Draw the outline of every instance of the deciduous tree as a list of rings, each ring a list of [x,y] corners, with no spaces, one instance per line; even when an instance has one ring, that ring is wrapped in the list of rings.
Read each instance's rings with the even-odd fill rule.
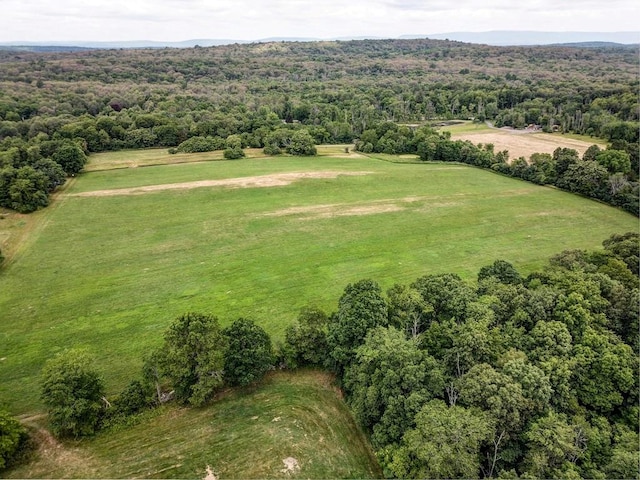
[[[160,378],[166,377],[175,391],[176,399],[182,403],[197,406],[203,405],[223,384],[224,353],[226,349],[226,338],[222,334],[217,318],[213,316],[199,313],[187,313],[177,318],[165,332],[163,345],[151,359],[157,363],[157,371]]]
[[[55,357],[47,362],[42,373],[42,390],[41,397],[48,410],[50,426],[55,434],[63,437],[68,436],[77,437],[94,434],[98,428],[100,419],[103,412],[103,401],[104,391],[103,380],[94,367],[95,362],[93,358],[83,351],[72,350]]]
[[[270,338],[263,328],[257,325],[251,320],[240,318],[222,332],[226,339],[227,345],[224,356],[224,380],[231,385],[245,386],[260,379],[273,365],[273,356]]]

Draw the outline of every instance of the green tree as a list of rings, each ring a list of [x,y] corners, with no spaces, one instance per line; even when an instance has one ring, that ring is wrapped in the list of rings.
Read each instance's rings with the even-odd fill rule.
[[[53,160],[60,165],[68,176],[72,176],[78,173],[83,169],[87,159],[86,155],[80,147],[73,143],[69,143],[63,145],[56,150],[52,157]]]
[[[564,416],[551,411],[545,416],[533,422],[525,434],[528,448],[524,463],[527,472],[534,475],[538,478],[564,478],[563,470],[564,464],[579,458],[582,453],[578,446],[575,427],[568,423]]]
[[[148,372],[155,362],[157,366],[158,378],[168,378],[175,392],[176,399],[181,403],[196,406],[204,405],[223,384],[224,353],[226,349],[226,337],[222,333],[217,318],[213,316],[199,313],[187,313],[178,317],[164,333],[164,345],[158,350],[147,367]]]
[[[587,161],[596,161],[596,158],[598,154],[602,151],[599,146],[594,144],[595,145],[592,145],[587,149],[583,155],[582,160]]]
[[[609,413],[616,407],[622,405],[625,399],[637,386],[637,361],[630,346],[623,343],[611,334],[598,332],[591,327],[587,327],[580,344],[575,346],[574,353],[576,363],[573,379],[573,388],[581,404],[586,406],[590,409],[604,413]]]
[[[558,147],[553,153],[553,159],[556,164],[556,172],[559,177],[565,173],[570,166],[576,164],[579,160],[579,156],[577,151],[573,149],[568,148],[564,148]]]
[[[21,213],[29,213],[39,209],[48,205],[49,201],[47,193],[48,180],[45,174],[29,166],[20,167],[16,172],[16,176],[10,186],[8,191],[10,204],[11,208]]]
[[[416,289],[405,285],[397,284],[387,291],[387,295],[389,306],[389,324],[403,331],[408,338],[415,338],[428,327],[428,323],[432,319],[433,307],[425,302],[420,292]]]
[[[610,174],[619,173],[628,174],[631,169],[631,163],[629,154],[624,151],[609,149],[597,153],[596,157],[596,161],[605,168]]]
[[[16,458],[26,446],[28,435],[24,426],[17,420],[11,417],[6,411],[0,410],[0,472],[6,468],[12,465]]]
[[[444,319],[454,318],[458,321],[462,321],[466,312],[468,303],[475,300],[476,296],[472,288],[465,284],[459,276],[455,274],[439,274],[435,275],[428,275],[418,278],[411,286],[421,294],[425,303],[429,305],[433,308],[433,314],[435,318]]]
[[[424,403],[441,394],[444,387],[443,374],[438,362],[418,347],[414,339],[406,339],[404,333],[392,327],[378,327],[369,331],[363,345],[357,348],[355,361],[347,367],[345,374],[345,388],[350,392],[349,403],[358,421],[369,431],[373,433],[373,444],[379,447],[400,441],[405,431],[413,426],[413,418]]]
[[[460,403],[465,406],[477,407],[489,413],[496,423],[497,431],[517,432],[526,421],[526,412],[528,404],[524,394],[522,385],[506,374],[495,370],[489,364],[480,364],[473,366],[459,381],[460,396]]]
[[[300,312],[297,319],[297,323],[288,327],[285,332],[285,347],[287,354],[287,363],[291,366],[302,366],[306,365],[321,366],[327,361],[327,353],[329,349],[327,341],[327,328],[329,320],[326,314],[322,310],[312,307],[305,307]]]
[[[587,196],[604,200],[608,198],[609,187],[608,184],[609,174],[605,167],[595,162],[585,162],[580,160],[575,163],[569,165],[567,169],[558,180],[556,185],[569,191]]]
[[[317,154],[317,150],[314,144],[314,140],[309,131],[305,129],[301,129],[294,132],[291,137],[291,141],[286,148],[286,152],[292,155],[303,156],[313,156]]]
[[[522,283],[522,277],[513,266],[511,263],[503,260],[497,260],[491,265],[482,267],[478,274],[478,280],[479,282],[485,278],[492,276],[496,277],[501,283],[510,284],[518,284]]]
[[[639,450],[640,438],[637,431],[633,431],[623,425],[619,424],[615,426],[614,439],[614,447],[610,459],[603,469],[608,478],[623,479],[629,479],[638,478],[639,463],[638,459],[640,454]]]
[[[432,400],[423,406],[415,419],[416,426],[404,435],[401,446],[392,454],[388,469],[398,478],[480,478],[480,447],[491,438],[492,432],[491,422],[480,412],[457,406],[448,407],[442,400]]]
[[[65,183],[66,177],[65,173],[61,166],[56,162],[50,159],[40,159],[33,163],[33,168],[45,175],[47,179],[46,187],[48,192],[52,192]]]
[[[46,363],[42,372],[42,389],[41,398],[48,410],[49,416],[49,423],[54,434],[63,437],[76,437],[91,435],[97,431],[101,416],[104,410],[103,405],[104,388],[102,378],[92,367],[95,362],[93,358],[85,352],[76,350],[71,350],[53,358]]]
[[[624,234],[615,234],[603,241],[603,245],[606,250],[611,252],[619,258],[624,261],[628,268],[637,276],[640,272],[640,234],[637,232],[628,232]]]
[[[180,143],[175,150],[176,152],[187,153],[207,152],[217,150],[224,148],[225,143],[220,137],[212,137],[194,136]]]
[[[378,326],[386,326],[388,322],[388,309],[380,287],[375,281],[365,279],[349,285],[345,288],[344,292],[339,301],[337,313],[334,320],[329,325],[327,338],[330,350],[330,356],[340,374],[345,367],[350,364],[355,357],[355,349],[362,344],[369,330]]]
[[[251,320],[240,318],[234,322],[222,332],[226,339],[227,346],[224,357],[224,378],[229,384],[244,386],[261,379],[264,375],[273,365],[273,356],[270,338],[263,328],[257,325]]]
[[[229,135],[226,140],[226,147],[223,153],[225,159],[231,160],[245,157],[245,153],[242,148],[242,141],[240,135]]]

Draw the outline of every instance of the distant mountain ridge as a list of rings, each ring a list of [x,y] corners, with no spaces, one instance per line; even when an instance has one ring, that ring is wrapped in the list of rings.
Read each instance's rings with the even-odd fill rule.
[[[423,38],[460,41],[467,43],[483,44],[499,46],[554,45],[592,47],[602,47],[640,44],[640,31],[610,32],[553,32],[531,31],[487,31],[485,32],[456,32],[433,34],[402,35],[397,39],[414,39]],[[320,39],[322,38],[298,37],[274,37],[252,40],[230,39],[193,39],[176,42],[150,41],[143,40],[131,41],[82,41],[0,42],[0,49],[31,51],[63,50],[67,51],[85,48],[96,49],[143,48],[192,48],[198,46],[204,47],[233,44],[277,42],[284,41],[288,42],[331,41],[342,41],[385,38],[378,36],[355,36]]]

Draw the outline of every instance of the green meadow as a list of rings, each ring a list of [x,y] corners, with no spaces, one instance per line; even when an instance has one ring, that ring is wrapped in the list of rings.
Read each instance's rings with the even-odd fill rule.
[[[364,435],[355,423],[347,407],[332,384],[332,376],[312,371],[299,371],[295,373],[281,372],[269,374],[257,387],[225,392],[207,408],[191,409],[172,406],[160,408],[143,414],[134,425],[116,431],[107,430],[90,439],[58,442],[41,429],[35,434],[41,445],[31,462],[6,473],[8,478],[204,478],[208,471],[219,478],[382,478],[382,473]],[[31,421],[31,428],[39,429],[38,423]]]
[[[25,229],[20,248],[15,248],[0,272],[0,403],[16,416],[41,412],[38,377],[45,360],[70,347],[85,348],[94,354],[112,395],[138,374],[143,354],[159,344],[165,329],[178,314],[190,311],[213,313],[225,326],[240,316],[254,319],[278,341],[303,305],[312,304],[332,312],[345,285],[363,278],[376,279],[385,290],[395,283],[408,283],[425,274],[453,272],[472,282],[480,267],[502,258],[525,274],[543,265],[548,257],[565,249],[596,249],[610,234],[638,230],[638,218],[606,205],[551,188],[542,187],[463,165],[394,163],[384,159],[339,155],[334,156],[255,158],[233,161],[208,161],[171,164],[164,157],[154,160],[152,151],[104,154],[93,156],[87,172],[78,176],[56,197],[53,205],[26,220],[0,220],[0,239],[12,234],[2,228]],[[217,185],[143,191],[141,187],[214,180]],[[261,185],[228,186],[221,183],[242,177],[260,177]],[[139,168],[125,168],[128,160]]]

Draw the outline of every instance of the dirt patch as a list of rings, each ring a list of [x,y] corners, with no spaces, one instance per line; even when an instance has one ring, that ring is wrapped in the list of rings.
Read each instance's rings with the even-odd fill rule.
[[[218,480],[218,478],[212,470],[210,466],[208,465],[207,464],[206,471],[206,475],[203,480]]]
[[[334,171],[318,171],[316,172],[299,172],[281,173],[268,175],[244,177],[218,180],[208,180],[189,182],[167,184],[153,185],[138,187],[103,190],[98,190],[73,194],[72,196],[92,197],[130,195],[139,195],[153,192],[169,190],[184,190],[207,187],[246,188],[260,188],[269,187],[286,186],[298,180],[305,179],[332,179],[342,175],[347,176],[358,176],[367,175],[373,173],[364,171],[356,172]]]
[[[277,216],[275,217],[294,215],[302,215],[302,219],[309,219],[330,218],[342,216],[351,216],[368,215],[400,211],[404,209],[403,207],[394,203],[377,203],[362,205],[347,205],[343,204],[323,205],[319,205],[296,207],[292,207],[264,214],[264,216]]]
[[[276,217],[287,216],[300,216],[300,220],[308,220],[339,217],[342,216],[353,216],[370,215],[403,211],[411,204],[421,202],[425,202],[424,207],[428,209],[437,207],[454,206],[459,205],[459,202],[433,203],[433,198],[422,196],[410,196],[395,200],[387,199],[364,204],[324,204],[307,206],[291,207],[263,214],[262,216]]]
[[[579,140],[543,133],[530,133],[524,134],[517,130],[502,130],[486,133],[471,133],[455,134],[451,136],[455,140],[468,140],[477,145],[478,143],[486,144],[490,143],[494,145],[494,151],[497,152],[505,150],[509,150],[509,159],[513,160],[522,156],[528,159],[534,153],[547,153],[552,154],[555,149],[559,147],[575,149],[582,156],[587,149],[596,142],[591,143]]]
[[[33,439],[37,445],[37,456],[38,460],[36,469],[32,472],[26,472],[37,478],[42,476],[42,472],[51,471],[64,471],[66,476],[70,477],[87,478],[94,478],[99,471],[91,457],[86,455],[78,448],[67,445],[60,442],[47,430],[43,428],[39,428],[33,435]]]
[[[285,474],[291,474],[296,472],[300,470],[300,466],[298,461],[294,458],[292,457],[288,457],[282,460],[285,468],[284,468],[280,471]]]

